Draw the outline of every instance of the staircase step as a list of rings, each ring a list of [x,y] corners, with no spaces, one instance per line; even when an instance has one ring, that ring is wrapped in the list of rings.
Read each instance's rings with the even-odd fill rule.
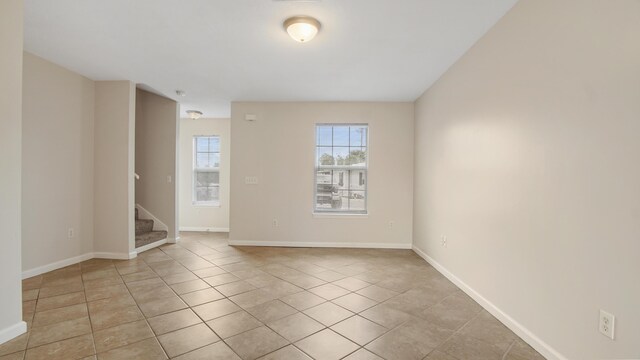
[[[138,208],[133,209],[135,210],[135,220],[138,220],[139,218],[139,213]]]
[[[135,222],[135,232],[136,236],[141,235],[145,233],[153,231],[154,222],[153,220],[145,219],[136,219]]]
[[[138,235],[136,235],[135,240],[136,248],[167,238],[167,231],[151,231]]]

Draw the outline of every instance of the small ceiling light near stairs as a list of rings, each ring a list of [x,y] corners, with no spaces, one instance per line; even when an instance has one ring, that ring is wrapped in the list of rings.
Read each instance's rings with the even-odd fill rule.
[[[284,21],[283,25],[285,29],[292,38],[297,41],[303,43],[311,41],[315,37],[319,30],[321,26],[320,22],[314,18],[307,16],[295,16],[288,19]]]
[[[187,110],[186,112],[190,119],[191,119],[195,120],[200,118],[203,114],[202,112],[195,110]]]

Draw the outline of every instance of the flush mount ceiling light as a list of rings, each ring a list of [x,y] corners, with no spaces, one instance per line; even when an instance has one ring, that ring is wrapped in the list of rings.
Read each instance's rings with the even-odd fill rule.
[[[320,22],[314,18],[307,16],[295,16],[288,19],[284,21],[283,25],[285,29],[292,38],[297,41],[303,43],[311,41],[315,37],[319,30],[321,26]]]
[[[187,110],[186,112],[190,119],[191,119],[195,120],[200,118],[203,114],[202,112],[195,110]]]

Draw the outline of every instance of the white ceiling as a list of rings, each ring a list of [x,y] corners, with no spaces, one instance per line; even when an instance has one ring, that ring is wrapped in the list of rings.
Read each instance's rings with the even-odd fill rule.
[[[229,117],[230,101],[413,101],[429,87],[518,0],[336,0],[302,1],[246,0],[25,0],[25,46],[26,50],[95,80],[129,80],[179,101],[183,112],[191,108],[203,111],[206,117]],[[320,33],[313,41],[303,44],[292,41],[281,25],[286,18],[295,15],[311,15],[323,23]],[[186,90],[187,97],[177,98],[175,89]]]

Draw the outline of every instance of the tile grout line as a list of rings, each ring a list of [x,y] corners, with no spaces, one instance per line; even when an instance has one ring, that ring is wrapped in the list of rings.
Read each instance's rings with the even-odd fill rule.
[[[238,358],[242,359],[238,353],[228,344],[226,340],[235,336],[237,336],[245,333],[254,329],[247,330],[229,337],[225,339],[207,324],[197,313],[196,314],[205,324],[207,326],[220,338],[220,341],[224,343]],[[247,313],[253,318],[255,319],[263,325],[261,326],[267,326],[266,324],[259,320],[252,314],[248,312],[242,307],[234,302],[228,297],[224,294],[218,291],[224,298],[225,299],[231,302],[240,308],[242,310],[239,310],[230,314],[225,315],[209,320],[210,321],[226,316],[237,313],[238,312],[243,311]],[[222,269],[227,273],[232,273],[217,265],[212,263],[215,266]],[[211,286],[207,281],[207,283],[210,287],[211,288],[217,291],[214,286]],[[196,254],[192,252],[195,255],[201,258],[206,261],[211,262],[207,260]],[[191,252],[191,250],[187,249],[187,250]],[[236,295],[231,295],[234,296],[239,294],[234,294]],[[282,349],[280,348],[275,351]],[[197,350],[198,349],[194,349],[193,351]],[[198,278],[203,279],[198,276]],[[203,305],[205,304],[201,304],[199,305]]]
[[[128,293],[134,301],[138,309],[142,315],[148,328],[149,328],[154,336],[155,340],[158,344],[167,358],[168,360],[169,358],[168,354],[158,339],[156,333],[150,325],[146,316],[140,307],[131,290],[123,278],[115,263],[114,262],[114,266]],[[143,341],[148,339],[143,339],[138,341],[112,349],[107,350],[106,352],[127,346]],[[140,259],[146,264],[144,265],[149,266],[144,259]],[[96,357],[98,357],[97,350],[96,352]],[[131,323],[136,321],[131,321]],[[120,326],[119,324],[115,326]],[[145,281],[144,280],[139,281]]]
[[[361,279],[379,279],[379,275],[374,272],[370,267],[381,266],[392,266],[393,262],[368,253],[360,254],[356,252],[336,257],[333,262],[337,267],[352,275],[346,275],[342,272],[336,272],[344,277],[330,281],[321,279],[306,271],[321,273],[334,270],[330,268],[324,268],[325,264],[332,263],[332,252],[316,251],[289,251],[282,251],[279,255],[277,251],[262,253],[251,248],[241,251],[233,247],[215,242],[208,242],[204,239],[190,239],[186,247],[175,244],[168,244],[152,250],[150,256],[140,256],[140,263],[135,262],[128,266],[127,262],[120,262],[112,261],[108,262],[109,268],[115,269],[119,279],[127,290],[127,294],[133,298],[137,309],[142,315],[156,342],[162,350],[164,355],[168,357],[165,347],[159,340],[156,332],[151,326],[148,318],[142,311],[141,304],[133,296],[131,285],[148,279],[143,279],[127,282],[125,278],[127,274],[122,274],[118,265],[122,264],[133,269],[132,275],[148,271],[154,276],[150,279],[160,279],[159,286],[163,285],[171,289],[171,297],[176,297],[184,304],[185,308],[170,311],[155,315],[151,318],[158,317],[187,310],[194,314],[200,320],[199,324],[184,327],[165,333],[170,334],[203,323],[219,340],[209,344],[195,348],[176,356],[182,356],[199,350],[205,347],[221,342],[232,352],[238,355],[232,347],[227,343],[228,339],[255,329],[246,330],[223,339],[207,322],[204,318],[193,310],[196,307],[222,300],[228,301],[236,305],[239,309],[231,313],[216,317],[210,321],[241,312],[247,313],[251,318],[257,321],[268,330],[282,337],[279,333],[266,322],[259,320],[251,313],[246,310],[254,306],[245,308],[234,301],[232,297],[240,295],[256,290],[264,289],[279,294],[277,298],[262,302],[256,306],[275,301],[291,306],[282,300],[283,297],[300,293],[306,293],[319,296],[309,290],[326,285],[331,285],[339,287],[347,291],[347,293],[330,300],[321,297],[323,302],[300,311],[296,306],[294,313],[273,321],[300,314],[307,316],[303,311],[328,303],[350,312],[350,315],[334,324],[328,326],[320,322],[322,328],[294,342],[287,340],[285,345],[265,354],[261,354],[260,357],[271,354],[289,346],[289,345],[305,354],[305,352],[294,344],[324,331],[328,330],[357,345],[355,350],[341,357],[347,357],[354,353],[364,349],[367,345],[396,330],[414,319],[426,320],[422,316],[416,315],[415,311],[407,313],[411,317],[390,329],[360,314],[378,306],[385,304],[391,300],[408,292],[412,288],[400,292],[377,285],[381,280],[371,282]],[[332,326],[356,317],[361,316],[372,323],[381,326],[387,331],[361,345],[354,342],[346,336],[332,329]],[[272,286],[277,286],[278,282],[270,284],[265,280],[256,280],[261,286],[256,286],[246,280],[264,275],[259,273],[248,278],[235,275],[235,273],[245,270],[254,270],[258,270],[271,277],[298,289],[298,291],[288,294],[286,289],[266,289]],[[217,275],[229,274],[238,278],[228,283],[224,283],[214,286],[207,282],[205,278],[195,273],[195,271],[212,268],[220,269],[225,272]],[[354,294],[369,299],[376,303],[358,312],[349,309],[345,306],[333,301]],[[87,289],[85,285],[84,272],[85,268],[88,274],[92,272],[105,270],[98,265],[95,269],[91,269],[91,263],[84,268],[80,262],[80,276],[82,283],[82,290],[85,300],[95,355],[97,358],[96,340],[94,336],[93,318],[88,310],[90,303],[87,298]],[[188,294],[209,289],[216,291],[221,295],[219,299],[192,306],[186,303],[182,297]],[[383,289],[395,292],[390,298],[380,301],[358,293],[356,292],[372,286],[377,286]],[[463,330],[467,328],[471,322],[479,318],[483,314],[481,310],[456,329],[425,356],[426,358],[454,337],[461,334]],[[246,282],[256,288],[232,294],[234,290],[227,295],[218,291],[216,287],[241,282]],[[174,290],[173,286],[197,280],[206,282],[208,287],[178,294],[179,287]],[[352,291],[334,283],[350,278],[357,279],[369,285],[364,288]],[[184,269],[184,275],[190,274],[196,277],[191,280],[177,282],[170,285],[165,278],[183,273],[178,267]],[[451,292],[437,302],[424,308],[420,308],[420,312],[430,309],[452,297],[456,296],[456,292]],[[39,286],[31,322],[35,320],[36,309],[42,299],[40,295],[43,279]],[[516,344],[519,338],[515,337],[511,342],[502,356],[503,360],[510,352]],[[31,341],[31,332],[27,331],[27,340],[22,358],[26,358],[28,348]],[[132,345],[150,339],[147,338],[107,350],[105,352]],[[309,288],[299,285],[314,284],[311,278],[320,280],[324,283]],[[303,264],[296,263],[289,266],[287,261],[294,258],[294,255],[298,256]],[[492,345],[492,343],[470,336],[474,339],[486,344]],[[205,255],[216,256],[213,260],[204,259]],[[303,266],[305,261],[316,268]],[[166,262],[167,266],[161,265],[156,266],[152,264]],[[161,300],[152,297],[148,301]],[[199,267],[205,263],[209,264],[203,268]],[[316,265],[316,261],[323,264],[324,266]],[[124,322],[124,325],[138,320]],[[169,305],[160,307],[170,309]],[[411,266],[407,266],[407,270],[411,270]],[[390,305],[394,309],[405,312]],[[402,303],[397,303],[398,306],[402,307]],[[197,253],[207,253],[202,256]],[[191,285],[183,287],[190,289]],[[406,305],[416,305],[412,302]],[[209,249],[214,252],[208,254]],[[362,271],[365,267],[370,269]],[[121,325],[107,327],[106,329]],[[140,269],[143,264],[145,269]],[[218,261],[219,265],[212,261]],[[129,278],[135,279],[135,275]],[[308,281],[303,277],[309,277]],[[272,264],[274,268],[269,269]],[[324,270],[317,272],[320,268]],[[194,285],[193,289],[199,287]],[[310,318],[318,322],[315,318]],[[158,254],[157,258],[153,255]],[[244,273],[248,275],[252,273]]]
[[[118,269],[114,264],[115,268],[123,282],[123,284],[127,290],[129,294],[133,299],[138,309],[142,315],[147,325],[151,331],[154,336],[153,337],[157,342],[160,346],[167,358],[170,358],[158,338],[159,335],[153,329],[148,321],[148,317],[145,315],[130,289],[127,282],[123,278],[123,276]],[[175,295],[183,301],[181,298],[161,276],[142,258],[141,259],[144,264],[170,289],[174,292]],[[147,338],[119,347],[110,350],[117,349],[126,346],[140,342],[150,338]],[[154,316],[154,317],[168,314],[180,311],[185,309],[180,309],[165,313]],[[155,278],[147,278],[129,282],[132,283],[148,280]],[[140,320],[134,320],[123,324],[139,321]],[[169,333],[180,330],[185,328],[181,328],[170,332]],[[146,270],[140,271],[140,272],[149,271],[145,269]],[[135,274],[139,272],[134,272],[130,274]],[[119,324],[115,326],[120,326]],[[186,328],[190,326],[184,327]]]
[[[265,356],[269,354],[273,353],[282,349],[283,348],[288,346],[291,345],[300,350],[301,351],[303,351],[296,346],[295,346],[294,342],[290,342],[288,339],[284,339],[287,340],[287,344],[273,351],[266,354],[261,355],[261,356]],[[318,331],[308,335],[301,339],[300,339],[297,341],[296,342],[304,340],[306,338],[318,333],[318,332],[326,330],[330,330],[334,332],[329,326],[324,326],[326,325],[322,324],[324,327]],[[269,326],[268,323],[264,323],[261,321],[257,319],[255,320],[257,320],[265,327],[269,329],[280,336],[281,337],[282,337],[279,333]],[[295,286],[298,286],[294,284],[293,284],[286,280],[273,274],[269,274],[283,281],[287,282]],[[251,329],[229,337],[229,338],[237,336],[252,330],[254,330],[255,329]],[[301,313],[305,315],[306,316],[308,316],[301,311],[297,309],[295,309],[296,311],[297,312],[288,316],[299,314],[297,313]],[[233,350],[225,340],[227,339],[224,339],[218,335],[223,342]],[[235,305],[237,306],[239,306],[242,310],[237,311],[237,312],[242,311],[249,313],[245,309],[237,304]],[[235,304],[235,302],[225,295],[223,293],[222,295],[226,297],[224,298],[234,303]],[[308,289],[303,289],[305,288],[299,287],[303,290],[299,292],[308,291]],[[353,292],[347,289],[344,289],[350,292],[349,293],[344,295],[345,296]],[[358,345],[358,349],[354,350],[356,351],[363,347],[359,346],[359,345],[360,344],[355,344]],[[281,301],[280,298],[275,299],[270,301],[277,301],[275,300]],[[329,300],[323,299],[326,300],[323,304],[327,302],[329,302],[334,303]],[[340,320],[342,321],[347,320],[347,319],[352,317],[353,316],[355,316],[355,314],[346,319]],[[308,276],[312,276],[313,278],[313,275],[308,274],[304,273]],[[253,314],[250,313],[248,314],[254,318]],[[340,334],[337,335],[344,337],[343,338],[345,337]],[[222,269],[228,272],[226,273],[231,273],[224,269]],[[211,329],[212,330],[215,334],[215,330]],[[325,284],[329,283],[330,282],[325,282]],[[259,304],[255,306],[259,306],[261,304]],[[195,254],[193,255],[200,256],[196,254]],[[268,301],[264,303],[271,302],[269,301]],[[223,315],[225,316],[220,316],[223,317],[228,315]],[[347,339],[348,340],[352,342],[351,340]],[[303,273],[305,272],[299,271]],[[317,286],[321,286],[323,285],[319,285]],[[340,305],[334,304],[338,306]],[[214,288],[215,290],[215,287],[211,287]],[[349,354],[345,355],[348,356]],[[191,251],[188,249],[187,249],[187,250]],[[239,294],[234,294],[237,295]],[[201,319],[204,321],[202,318]]]
[[[216,334],[220,340],[222,342],[237,356],[241,359],[240,355],[225,341],[225,339],[207,324],[207,322],[196,312],[192,310],[203,322],[210,330]],[[197,275],[199,279],[204,281],[209,285],[211,289],[213,289],[222,295],[224,300],[225,299],[233,303],[241,309],[246,312],[244,309],[231,300],[224,294],[215,289],[216,288],[201,278]],[[186,250],[192,253],[200,258],[225,271],[225,273],[231,273],[226,270],[215,264],[214,264],[210,261],[203,258],[197,254],[194,253],[189,249]],[[187,352],[187,354],[191,352],[195,351],[207,346],[212,345],[210,344],[197,349],[195,349],[189,352]],[[240,312],[240,310],[229,314],[218,317],[219,318],[239,312]],[[210,303],[212,302],[207,302],[199,305],[198,306]],[[244,333],[251,330],[246,330],[248,331],[241,332]],[[208,321],[212,321],[216,319],[215,317],[214,319]],[[237,334],[233,336],[240,335],[241,334]],[[218,251],[214,249],[213,249],[211,250]],[[213,302],[219,300],[214,300]],[[250,315],[253,317],[252,313]],[[190,309],[192,308],[189,305]],[[201,244],[205,246],[207,245]],[[167,255],[171,257],[171,256],[167,254]],[[187,269],[190,271],[192,270]],[[200,243],[199,240],[198,243]]]
[[[470,322],[478,316],[480,315],[481,311],[479,312],[458,328],[457,330],[453,331],[451,335],[441,342],[438,346],[434,348],[425,355],[422,360],[426,359],[430,354],[437,350],[437,348],[448,341]],[[411,318],[399,324],[392,329],[373,340],[364,345],[363,348],[367,345],[387,334],[392,332],[404,325],[410,321],[414,318],[427,321],[420,317],[410,313],[407,313],[401,310],[396,309],[411,316]],[[435,304],[426,307],[421,311],[427,310],[441,303],[446,299],[456,295],[452,293],[447,295]],[[405,293],[410,290],[408,290],[399,293],[379,304],[379,306],[390,300]],[[365,350],[370,351],[381,358],[383,356],[368,349]],[[369,320],[375,323],[376,322],[367,318]],[[381,324],[377,324],[381,326]]]
[[[447,342],[456,335],[460,333],[470,322],[479,317],[482,312],[482,310],[480,310],[476,315],[471,318],[456,330],[448,337],[437,347],[432,350],[427,356],[433,352],[438,349],[438,347],[446,343]],[[445,351],[446,354],[451,356],[452,357],[456,357],[452,355],[446,352]]]
[[[115,265],[115,263],[111,262],[115,271],[116,271],[120,278],[127,289],[130,295],[133,295],[130,290],[123,278],[123,276]],[[165,279],[158,274],[147,262],[142,259],[146,266],[150,268],[167,286],[173,290],[173,288],[167,283]],[[85,303],[89,304],[87,300],[86,302],[86,289],[84,286],[84,278],[82,275],[84,274],[81,268],[80,273],[81,279],[83,283],[83,292],[85,295]],[[174,312],[181,311],[182,309],[180,310],[173,311],[163,314],[157,316],[159,316]],[[178,259],[172,258],[174,260],[184,266],[184,264],[180,263]],[[325,329],[329,329],[331,327],[325,326],[321,331]],[[200,316],[196,314],[202,321],[206,324],[206,323]],[[91,335],[93,335],[93,323],[91,323],[92,333]],[[186,268],[189,272],[193,273],[193,271],[187,268]],[[227,300],[229,297],[223,294],[222,294]],[[174,294],[179,297],[180,297],[175,291],[174,289]],[[91,318],[90,313],[88,313],[88,316],[90,320]],[[159,335],[156,335],[154,330],[153,332],[156,338]],[[143,281],[147,279],[142,279],[140,280],[136,280],[139,281]],[[264,326],[271,328],[265,323]],[[93,339],[94,341],[94,350],[95,348],[95,339]],[[297,311],[296,314],[301,312],[302,311]],[[138,310],[142,310],[139,307],[138,305]],[[104,269],[102,270],[95,270],[98,271],[103,271]],[[326,301],[331,303],[331,300]],[[215,333],[215,332],[212,328],[211,330]],[[132,281],[132,283],[136,282],[137,281]],[[195,254],[193,255],[197,256],[199,255]],[[188,282],[190,280],[188,280],[184,282]],[[350,318],[356,315],[352,315]],[[344,319],[340,321],[343,321],[347,319]],[[289,342],[289,344],[294,344],[290,342]],[[144,270],[140,272],[147,271],[145,270]],[[280,280],[287,281],[283,279],[282,279]],[[179,330],[180,329],[176,329],[175,331]],[[147,340],[145,339],[144,339],[140,341]],[[136,306],[138,303],[134,300],[136,302]],[[222,340],[223,340],[221,336],[220,338]],[[168,253],[169,257],[171,257]],[[350,291],[350,293],[354,293],[352,292]],[[277,300],[279,299],[275,299],[273,300]],[[135,274],[135,271],[134,273],[131,274]],[[299,341],[302,340],[301,338]],[[190,305],[189,308],[191,308]],[[145,319],[146,321],[146,316]],[[147,323],[148,325],[148,320]],[[235,334],[238,335],[240,334]],[[310,336],[313,334],[309,335]],[[123,345],[126,346],[128,345]]]
[[[165,280],[162,276],[156,272],[156,270],[149,265],[144,258],[140,258],[145,264],[145,265],[149,267],[167,287],[173,291],[176,296],[187,306],[189,310],[193,312],[202,322],[205,326],[209,327],[206,323],[191,307],[191,306],[186,303]],[[150,325],[147,318],[144,314],[140,308],[141,312],[145,318],[149,327],[154,334],[156,340],[159,344],[165,353],[168,359],[171,359],[166,350],[163,344],[159,341],[158,336],[155,331]],[[161,246],[156,249],[162,252],[173,260],[177,262],[182,266],[184,265],[167,254],[161,249],[165,246]],[[196,349],[193,349],[187,352],[188,353],[203,348],[212,344],[208,344],[203,346]],[[156,316],[160,316],[179,311],[184,310],[182,309],[176,310],[162,314]],[[168,334],[187,328],[192,326],[190,326],[183,328],[174,330],[167,333]],[[217,336],[222,340],[213,329],[209,329]],[[191,270],[185,267],[189,272],[193,273]],[[135,304],[138,304],[137,300]],[[191,252],[189,249],[186,250]],[[177,356],[184,355],[181,354]],[[133,294],[130,295],[133,297]],[[196,276],[198,275],[193,274]],[[172,274],[167,274],[170,275]],[[135,297],[134,300],[135,302]],[[191,325],[194,326],[196,325]],[[164,335],[166,334],[161,334]]]
[[[83,290],[81,291],[77,291],[64,294],[55,295],[44,298],[40,298],[40,291],[43,287],[42,286],[44,279],[43,274],[37,275],[42,277],[40,284],[41,287],[38,290],[38,295],[34,301],[36,301],[32,318],[31,323],[32,321],[31,327],[33,330],[33,324],[37,310],[39,304],[41,299],[50,299],[58,296],[62,296],[75,293],[84,292],[84,284],[82,280],[80,267],[80,263],[76,264],[70,265],[68,267],[72,266],[77,265],[78,269],[80,272],[80,281],[82,282]],[[31,340],[31,330],[28,329],[27,333],[27,340],[24,351],[23,358],[24,360],[26,358],[28,350],[38,348],[52,344],[57,342],[64,341],[80,337],[86,335],[86,334],[79,335],[67,337],[51,342],[41,344],[36,346],[28,347]],[[67,306],[71,306],[80,305],[81,303],[76,304],[66,305],[44,310],[42,312],[55,310],[63,308]],[[76,320],[72,319],[70,320],[63,320],[56,323],[40,326],[44,327],[56,325],[63,322]],[[50,286],[52,289],[58,286]],[[86,304],[86,294],[84,303]],[[87,318],[88,316],[88,309],[87,311]],[[60,286],[66,286],[64,285],[57,285]],[[47,288],[46,286],[43,288]]]
[[[502,357],[502,360],[505,360],[507,356],[511,350],[514,346],[516,342],[516,340],[513,340],[512,342],[505,352]]]
[[[89,310],[89,302],[86,293],[86,288],[84,282],[83,274],[82,269],[82,263],[80,263],[80,276],[82,283],[83,292],[85,297],[85,302],[87,309],[87,315],[89,319],[89,323],[91,331],[91,335],[94,352],[94,355],[97,360],[97,348],[95,342],[93,323],[91,319],[91,314]],[[115,265],[114,268],[115,270]],[[116,271],[117,273],[117,268]]]
[[[215,332],[197,312],[193,311],[192,307],[188,304],[185,303],[188,307],[202,322],[208,328],[221,340],[218,340],[224,342],[227,347],[237,355],[239,356],[224,340],[221,336]],[[161,276],[146,262],[144,258],[142,258],[142,260],[146,265],[150,267],[153,272],[165,283],[165,285],[169,287],[180,300],[184,302],[184,301],[181,296],[177,294],[173,288],[168,284],[166,283],[165,279]],[[202,278],[197,275],[191,270],[189,269],[183,264],[179,261],[172,257],[161,249],[165,247],[166,246],[159,246],[158,250],[163,252],[166,256],[170,257],[173,261],[180,263],[180,265],[185,267],[189,272],[195,275],[198,279],[202,280]],[[185,249],[203,260],[208,262],[214,266],[218,267],[220,267],[216,265],[198,255],[194,253],[189,249],[185,248]],[[201,347],[194,349],[191,350],[184,354],[186,354],[187,354],[213,344],[217,343],[217,341],[213,343],[205,345]],[[219,300],[215,300],[213,301],[197,305],[198,306],[210,303]],[[225,295],[221,293],[225,300],[226,299],[230,301]],[[210,288],[215,290],[215,288],[208,283],[207,283],[210,287]],[[175,330],[168,333],[171,333],[182,329],[177,329]],[[164,346],[158,341],[163,349],[164,351]],[[157,315],[159,316],[164,315],[169,313],[164,313],[166,314]],[[174,312],[179,311],[181,310],[175,310],[177,311],[172,311]],[[152,330],[154,333],[155,336],[155,331]],[[213,249],[211,249],[215,251],[217,250]],[[168,355],[167,353],[167,357],[169,358]],[[179,355],[179,356],[183,355],[183,354]],[[221,300],[223,299],[218,299]],[[157,334],[156,337],[157,339]]]
[[[354,278],[359,274],[351,275],[347,275],[340,273],[346,277],[332,281],[326,281],[325,284],[320,285],[312,287],[308,289],[302,289],[307,292],[311,289],[328,284],[333,284],[331,285],[337,286],[348,291],[348,293],[333,299],[328,299],[324,298],[322,299],[326,301],[321,304],[315,306],[319,306],[326,303],[330,303],[340,307],[352,313],[352,315],[348,317],[337,322],[337,323],[330,326],[325,326],[323,323],[324,328],[305,337],[295,342],[301,341],[320,332],[325,330],[329,330],[333,332],[358,346],[354,351],[350,353],[343,356],[342,358],[346,357],[355,352],[361,349],[364,349],[364,346],[374,341],[385,334],[400,326],[406,322],[406,321],[398,325],[392,329],[388,329],[380,324],[378,324],[373,321],[372,322],[386,329],[385,333],[375,338],[363,345],[358,344],[338,333],[335,330],[331,329],[331,327],[343,321],[345,321],[351,318],[359,315],[360,313],[383,303],[378,301],[374,299],[369,299],[376,302],[377,304],[361,311],[362,312],[354,312],[340,305],[333,302],[335,299],[352,294],[356,294],[356,292],[333,283],[350,277]],[[283,281],[290,282],[282,277],[277,275],[270,274]],[[301,349],[294,345],[296,344],[290,342],[290,344],[304,353],[310,356],[310,354],[308,354]],[[308,274],[294,268],[293,269],[315,278],[312,274]],[[387,301],[392,298],[401,294],[405,292],[401,292],[384,301]],[[376,285],[363,281],[370,285],[365,287]],[[357,261],[356,263],[344,266],[350,266],[355,264],[359,264]],[[297,313],[304,313],[303,311],[299,311]],[[267,324],[264,325],[271,329]],[[272,353],[281,349],[281,348],[272,352]],[[328,269],[324,271],[330,271]],[[370,321],[372,320],[366,319]],[[307,316],[309,315],[304,314]],[[285,266],[287,265],[282,265]],[[364,295],[359,295],[362,296]]]

